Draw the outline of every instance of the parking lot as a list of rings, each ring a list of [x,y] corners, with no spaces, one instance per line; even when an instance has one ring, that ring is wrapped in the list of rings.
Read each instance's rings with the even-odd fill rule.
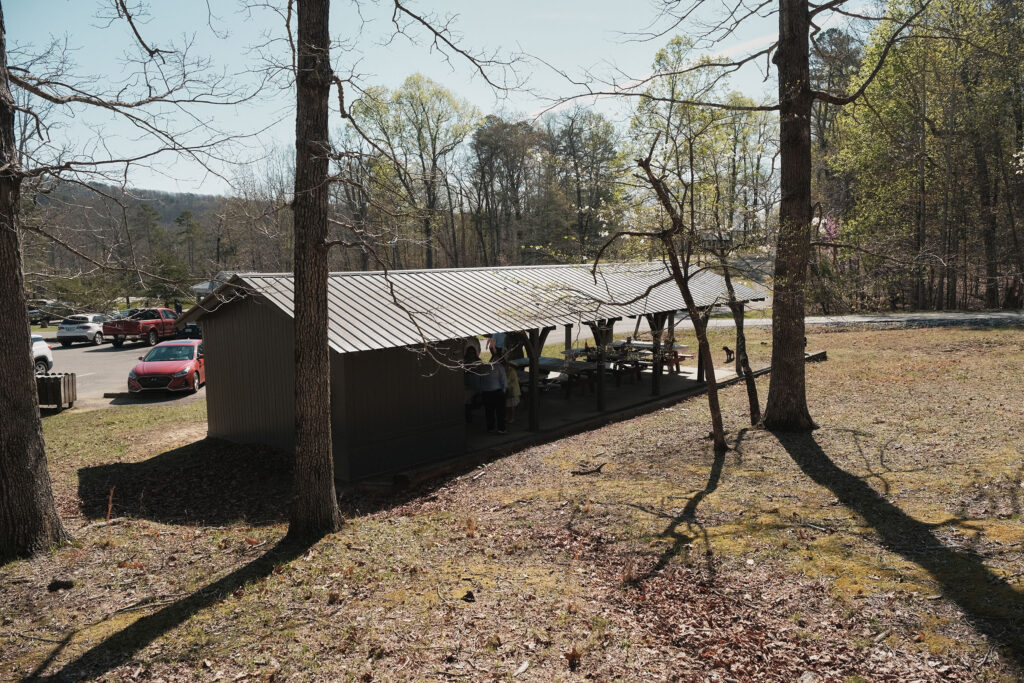
[[[56,330],[51,333],[41,333],[51,346],[54,362],[52,372],[59,373],[71,372],[77,375],[77,406],[94,406],[140,402],[182,402],[205,396],[205,386],[196,394],[157,391],[145,392],[137,397],[127,397],[127,379],[129,371],[150,348],[141,343],[129,342],[120,348],[115,348],[108,342],[98,346],[78,342],[64,349],[55,339]],[[104,397],[104,394],[120,394],[116,397]]]

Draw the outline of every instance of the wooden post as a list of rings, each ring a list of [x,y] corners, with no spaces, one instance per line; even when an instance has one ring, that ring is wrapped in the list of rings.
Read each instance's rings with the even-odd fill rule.
[[[539,372],[539,359],[547,337],[552,327],[547,328],[529,330],[526,348],[529,359],[529,374],[530,402],[528,420],[528,428],[531,432],[540,430],[539,421],[539,384],[538,380]]]
[[[604,393],[605,383],[605,370],[606,348],[605,344],[600,344],[598,348],[598,363],[597,386],[597,410],[602,413],[605,409],[605,397]]]
[[[564,339],[566,355],[566,359],[569,360],[570,358],[568,353],[572,347],[572,325],[567,323],[564,327]]]
[[[698,351],[697,356],[698,363],[697,374],[697,381],[702,383],[705,379],[704,355]],[[700,317],[706,329],[707,322],[710,316],[710,310],[701,314]]]
[[[665,325],[667,313],[661,313],[647,314],[646,317],[652,334],[653,354],[652,379],[652,395],[657,396],[661,394],[660,380],[663,368],[661,356],[661,335]]]
[[[540,411],[538,405],[541,401],[540,388],[536,377],[540,371],[538,364],[540,353],[538,349],[539,330],[530,330],[528,339],[526,341],[526,352],[529,357],[529,431],[537,431],[540,427]]]

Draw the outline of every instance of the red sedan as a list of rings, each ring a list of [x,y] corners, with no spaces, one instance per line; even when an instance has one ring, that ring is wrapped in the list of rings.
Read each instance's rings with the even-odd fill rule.
[[[189,339],[163,342],[153,347],[128,374],[128,388],[130,392],[137,393],[148,390],[190,391],[197,392],[201,384],[205,384],[205,367],[202,341]]]

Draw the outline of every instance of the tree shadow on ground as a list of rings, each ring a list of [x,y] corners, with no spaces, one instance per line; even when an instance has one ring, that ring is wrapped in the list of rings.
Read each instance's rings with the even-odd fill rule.
[[[662,538],[671,539],[671,545],[660,553],[654,564],[647,570],[633,580],[637,583],[652,578],[667,567],[672,558],[685,552],[701,539],[705,548],[704,556],[710,558],[712,552],[704,525],[697,520],[697,511],[702,501],[716,490],[720,482],[726,459],[726,450],[714,454],[707,481],[703,489],[696,491],[687,501],[680,513],[673,515],[644,506],[632,505],[645,512],[669,520],[664,530],[658,535]],[[733,449],[737,454],[747,429],[743,429],[739,433]],[[709,563],[709,569],[713,569]]]
[[[1024,629],[1019,624],[1024,615],[1024,593],[1015,589],[985,566],[981,557],[973,551],[954,549],[947,546],[935,535],[934,526],[914,519],[886,499],[862,479],[842,469],[831,460],[810,433],[776,433],[776,437],[794,461],[810,479],[831,491],[842,504],[859,515],[880,535],[880,545],[925,569],[940,585],[944,596],[955,603],[967,616],[977,630],[985,635],[1019,667],[1024,667]]]
[[[286,520],[291,482],[291,455],[267,447],[235,444],[215,439],[205,439],[163,453],[141,462],[115,463],[79,469],[78,493],[83,513],[90,518],[105,519],[109,513],[111,517],[128,516],[166,523],[196,523],[217,525],[240,521],[257,524]]]
[[[188,596],[134,622],[129,626],[106,638],[52,674],[42,675],[57,658],[71,640],[73,634],[64,639],[26,679],[32,681],[76,681],[99,676],[128,662],[139,652],[154,641],[201,611],[217,603],[248,583],[265,578],[279,565],[288,563],[305,553],[318,539],[303,541],[285,538],[265,554]]]
[[[113,489],[110,517],[131,517],[171,524],[223,525],[235,522],[266,524],[287,521],[291,491],[293,454],[257,444],[240,444],[208,438],[160,454],[140,462],[116,463],[80,468],[78,493],[83,514],[92,519],[106,519]],[[358,483],[354,485],[338,484],[339,503],[345,518],[353,518],[401,506],[414,500],[431,497],[440,488],[476,469],[482,461],[471,459],[452,466],[442,473],[411,485],[405,475],[395,475],[393,486],[364,488]]]

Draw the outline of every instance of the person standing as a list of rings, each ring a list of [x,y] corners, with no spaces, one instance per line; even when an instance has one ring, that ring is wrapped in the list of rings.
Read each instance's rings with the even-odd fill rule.
[[[481,365],[478,386],[483,399],[487,431],[493,433],[496,427],[497,433],[502,434],[506,433],[505,418],[505,394],[507,386],[507,379],[505,369],[498,363],[486,363]]]

